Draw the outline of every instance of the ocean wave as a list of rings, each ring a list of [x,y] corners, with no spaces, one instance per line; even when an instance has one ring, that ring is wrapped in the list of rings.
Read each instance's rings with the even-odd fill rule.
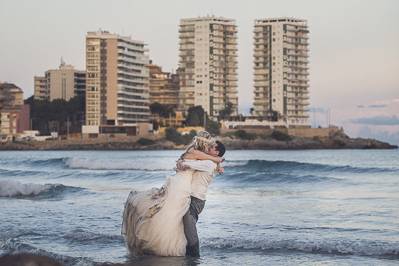
[[[46,174],[46,172],[38,170],[23,170],[15,169],[17,170],[5,169],[0,169],[0,175],[5,176],[30,176],[41,175]]]
[[[28,159],[21,162],[23,164],[27,164],[33,166],[38,166],[42,167],[47,166],[57,166],[55,165],[62,166],[64,163],[65,157],[60,157],[62,158],[41,159]]]
[[[113,160],[111,159],[105,160],[77,158],[68,158],[64,160],[66,167],[73,169],[103,170],[132,170],[155,171],[168,171],[173,170],[174,165],[169,163],[169,162],[164,164],[160,163],[155,164],[149,160],[145,161],[133,160]]]
[[[280,170],[288,171],[293,171],[297,170],[304,171],[342,172],[361,173],[368,173],[391,172],[398,172],[399,169],[391,168],[364,167],[357,167],[346,165],[334,165],[324,164],[308,163],[293,161],[286,161],[278,160],[274,161],[268,160],[251,160],[247,161],[233,161],[228,163],[225,167],[230,167],[235,169],[244,170],[257,171],[255,172],[264,171],[282,171]]]
[[[79,229],[76,229],[64,235],[63,238],[70,242],[74,244],[86,245],[87,244],[100,244],[104,245],[105,244],[109,245],[114,244],[123,245],[124,241],[122,236],[120,235],[110,235],[98,233],[91,232]]]
[[[203,248],[229,250],[275,252],[299,252],[321,254],[344,255],[370,256],[375,257],[388,257],[394,259],[399,259],[399,242],[393,242],[365,240],[360,240],[338,239],[334,240],[330,239],[324,239],[310,240],[306,239],[302,240],[298,239],[274,240],[266,238],[261,240],[237,239],[216,238],[203,239]]]
[[[216,183],[220,180],[240,184],[250,184],[254,185],[261,184],[267,184],[290,183],[306,183],[335,182],[339,182],[342,180],[338,178],[329,177],[318,175],[305,174],[305,175],[294,174],[282,173],[274,173],[256,172],[252,173],[238,172],[234,172],[227,170],[222,176],[218,177]]]
[[[83,188],[77,187],[67,186],[60,184],[42,184],[26,183],[22,183],[17,181],[9,180],[0,180],[0,197],[25,198],[50,198],[55,197],[63,193],[68,192],[76,192],[84,189]]]

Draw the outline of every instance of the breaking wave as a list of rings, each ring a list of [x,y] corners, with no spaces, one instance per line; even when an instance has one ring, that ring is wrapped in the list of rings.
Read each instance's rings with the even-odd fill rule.
[[[264,160],[250,160],[248,161],[233,161],[226,164],[226,167],[234,168],[240,170],[263,171],[289,170],[293,170],[325,172],[336,172],[365,173],[392,172],[398,172],[399,169],[391,168],[364,167],[355,167],[347,165],[342,166],[338,165],[320,164],[310,163],[306,163],[294,161],[286,161],[278,160],[274,161]]]
[[[58,196],[66,192],[76,192],[84,189],[83,188],[77,187],[67,186],[60,184],[42,184],[26,183],[22,183],[17,181],[9,180],[0,180],[0,197],[23,198],[38,198],[36,197],[45,198],[50,198]]]

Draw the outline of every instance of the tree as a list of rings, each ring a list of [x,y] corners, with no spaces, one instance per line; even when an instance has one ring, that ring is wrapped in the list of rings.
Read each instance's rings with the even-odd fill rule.
[[[219,120],[223,120],[230,117],[233,112],[234,112],[233,105],[231,102],[228,102],[224,109],[222,109],[219,113]]]
[[[206,130],[213,135],[219,135],[220,131],[220,126],[218,122],[214,121],[209,119],[206,124]]]
[[[187,114],[186,119],[185,121],[187,126],[202,126],[204,125],[204,121],[205,113],[202,107],[203,106],[195,106],[189,108]]]
[[[150,110],[152,114],[156,114],[160,116],[161,117],[165,117],[165,118],[175,114],[173,106],[169,105],[164,105],[157,102],[155,102],[150,105]]]
[[[256,134],[247,132],[248,131],[242,130],[238,130],[234,132],[234,134],[237,138],[245,140],[252,140],[256,139]]]
[[[170,127],[165,130],[165,138],[168,140],[173,142],[178,145],[185,144],[185,145],[190,143],[194,136],[196,136],[196,133],[193,129],[189,134],[185,134],[183,135],[180,133],[174,128],[173,128]]]
[[[279,141],[288,141],[292,140],[292,137],[286,133],[282,131],[278,130],[274,129],[271,135],[272,138]]]
[[[195,106],[189,108],[186,119],[186,125],[189,126],[204,126],[204,118],[206,122],[205,125],[205,130],[206,130],[210,133],[215,135],[219,134],[220,130],[220,126],[219,123],[210,119],[207,113],[205,113],[205,112],[201,106]]]
[[[67,101],[61,99],[57,99],[50,102],[46,100],[35,100],[33,96],[25,100],[25,103],[30,105],[30,114],[32,121],[32,129],[37,130],[42,134],[48,134],[52,131],[57,130],[60,134],[64,134],[67,132],[68,122],[69,120],[69,132],[80,132],[84,120],[85,108],[85,98],[76,96]]]

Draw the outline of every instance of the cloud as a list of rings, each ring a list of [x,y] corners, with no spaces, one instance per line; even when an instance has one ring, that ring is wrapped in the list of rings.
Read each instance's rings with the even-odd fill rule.
[[[358,107],[356,108],[384,108],[388,106],[387,104],[373,104],[366,106],[361,104],[356,106]]]
[[[383,126],[389,125],[387,126],[394,125],[399,125],[399,118],[395,115],[391,116],[380,116],[368,117],[364,117],[353,119],[352,119],[349,121],[356,124],[375,125],[385,125]]]
[[[388,106],[385,104],[371,104],[373,105],[368,105],[368,108],[384,108]]]

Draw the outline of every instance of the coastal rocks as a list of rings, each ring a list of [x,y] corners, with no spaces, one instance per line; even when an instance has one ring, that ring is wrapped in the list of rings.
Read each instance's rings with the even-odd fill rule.
[[[351,138],[342,132],[340,132],[326,137],[320,137],[306,138],[290,136],[287,140],[276,139],[271,136],[259,136],[252,139],[243,139],[233,136],[223,136],[218,138],[224,143],[228,149],[394,149],[398,146],[383,142],[373,139]],[[127,140],[111,140],[107,141],[94,139],[89,141],[85,140],[54,140],[42,142],[30,142],[4,143],[0,144],[0,150],[159,150],[184,149],[185,145],[179,145],[165,139],[147,140],[140,139],[135,141]]]

